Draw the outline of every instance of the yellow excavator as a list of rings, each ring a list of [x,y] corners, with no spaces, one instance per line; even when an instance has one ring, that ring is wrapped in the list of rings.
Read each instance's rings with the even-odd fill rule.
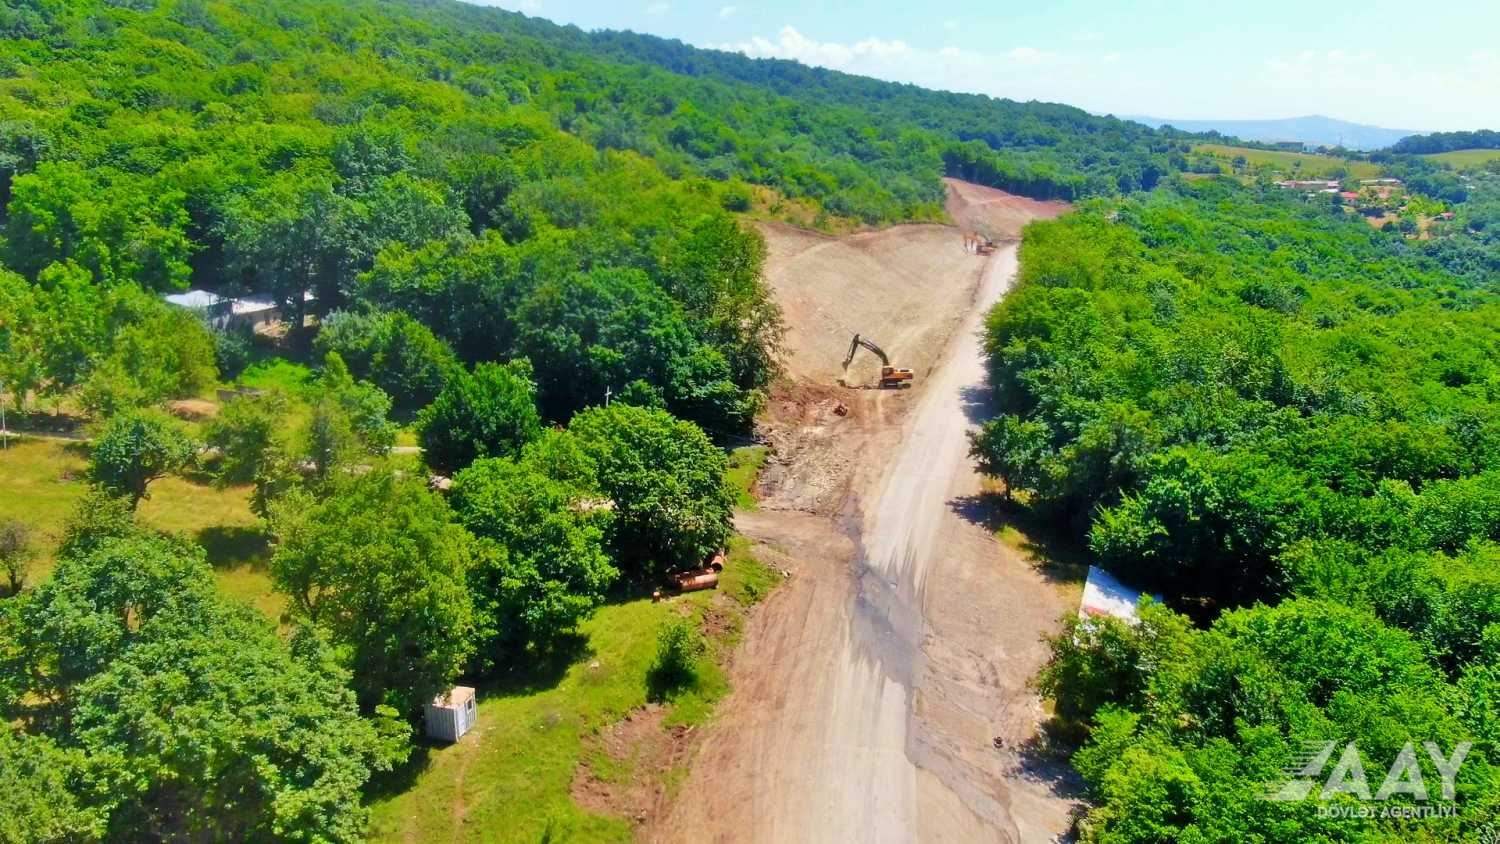
[[[865,348],[876,355],[882,363],[879,385],[882,388],[898,388],[911,385],[914,376],[912,369],[892,366],[886,352],[873,342],[863,338],[858,334],[854,334],[848,353],[843,362],[843,369],[846,373],[860,346]]]

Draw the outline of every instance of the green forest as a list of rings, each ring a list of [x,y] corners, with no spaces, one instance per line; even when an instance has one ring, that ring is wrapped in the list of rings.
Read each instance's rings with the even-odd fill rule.
[[[1489,130],[1443,132],[1420,135],[1415,135],[1404,138],[1391,147],[1391,151],[1400,154],[1428,154],[1467,149],[1500,149],[1500,132]]]
[[[1077,529],[1100,564],[1168,600],[1143,609],[1141,624],[1075,619],[1052,642],[1053,660],[1038,679],[1068,731],[1088,738],[1073,760],[1093,805],[1083,823],[1087,841],[1459,840],[1483,828],[1497,810],[1495,717],[1500,675],[1500,496],[1500,301],[1493,235],[1472,227],[1458,245],[1393,237],[1338,209],[1220,180],[1177,186],[1137,200],[1101,201],[1026,231],[1019,287],[988,317],[987,342],[1001,413],[975,436],[973,454],[1025,507]],[[1377,782],[1406,741],[1419,737],[1451,751],[1460,739],[1474,742],[1449,799],[1463,809],[1457,819],[1401,821],[1324,818],[1313,801],[1277,802],[1257,798],[1307,740],[1357,741]],[[1439,771],[1424,757],[1422,774],[1437,784]]]
[[[0,527],[0,710],[14,727],[0,736],[5,802],[0,839],[13,841],[144,840],[364,840],[373,784],[403,769],[424,704],[459,678],[498,681],[578,652],[578,627],[607,601],[643,594],[667,571],[700,565],[727,543],[733,502],[722,441],[744,436],[775,369],[780,318],[759,277],[765,245],[735,218],[749,191],[664,139],[682,122],[663,112],[656,159],[583,128],[590,100],[618,80],[621,108],[643,111],[669,87],[521,33],[514,17],[454,5],[38,2],[0,8],[0,223],[0,380],[14,427],[81,419],[89,494],[73,505],[55,548],[44,548],[21,500]],[[261,526],[199,535],[164,534],[139,515],[167,480],[182,475],[249,494]],[[781,149],[756,174],[799,196],[886,202],[874,216],[905,214],[937,193],[898,206],[864,169]],[[215,329],[160,296],[189,287],[270,297],[296,327],[281,340]],[[278,620],[216,592],[214,562],[266,537]],[[161,411],[166,401],[200,396],[248,380],[210,420],[185,423]],[[447,497],[431,490],[400,442],[453,484]],[[819,166],[860,176],[846,186]]]

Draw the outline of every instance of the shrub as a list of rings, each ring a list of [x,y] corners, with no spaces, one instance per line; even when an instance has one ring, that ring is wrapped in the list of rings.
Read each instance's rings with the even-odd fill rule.
[[[751,209],[752,198],[748,186],[741,182],[735,181],[726,185],[720,194],[720,204],[725,210],[733,212],[747,212]]]
[[[661,701],[669,699],[675,692],[694,687],[699,680],[700,662],[707,648],[706,642],[693,620],[677,617],[665,622],[658,632],[657,656],[647,675],[648,693],[652,700]]]
[[[252,352],[251,333],[247,328],[237,330],[217,331],[213,333],[214,349],[214,359],[220,374],[224,379],[231,380],[237,378],[250,362]]]

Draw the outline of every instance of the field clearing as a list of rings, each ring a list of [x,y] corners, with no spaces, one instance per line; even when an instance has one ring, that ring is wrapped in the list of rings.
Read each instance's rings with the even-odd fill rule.
[[[1194,147],[1194,152],[1222,158],[1226,168],[1235,157],[1243,156],[1251,167],[1273,167],[1287,174],[1313,178],[1328,177],[1340,170],[1346,170],[1349,176],[1355,178],[1374,178],[1380,176],[1381,168],[1377,165],[1364,161],[1350,161],[1319,154],[1266,150],[1217,144],[1201,144]]]
[[[143,523],[159,530],[182,534],[204,546],[223,595],[256,607],[274,619],[280,617],[285,600],[273,591],[265,567],[268,551],[265,534],[249,506],[250,487],[218,488],[202,479],[173,476],[151,483],[150,497],[139,504],[138,515]],[[55,563],[54,555],[66,520],[86,490],[87,457],[83,443],[19,437],[0,456],[0,518],[17,518],[36,529],[40,556],[28,580],[33,583],[48,577]]]
[[[671,699],[656,738],[667,742],[667,729],[697,726],[710,716],[712,703],[728,690],[720,662],[740,637],[743,611],[774,587],[779,575],[752,559],[747,541],[735,536],[719,590],[692,593],[654,603],[647,597],[605,606],[580,627],[581,648],[550,665],[536,664],[529,673],[480,688],[477,727],[454,745],[419,744],[410,763],[372,798],[371,841],[447,841],[493,839],[498,829],[505,840],[592,842],[629,842],[635,834],[631,820],[592,812],[576,804],[571,792],[581,762],[612,782],[646,778],[645,787],[654,788],[652,770],[638,770],[634,759],[600,760],[593,738],[647,704],[647,674],[655,657],[657,630],[673,615],[715,620],[708,628],[713,659],[705,659],[698,688]],[[684,773],[673,768],[664,779],[668,789]]]
[[[1446,164],[1457,169],[1462,169],[1481,166],[1488,162],[1495,161],[1500,161],[1500,150],[1488,149],[1466,149],[1425,155],[1421,157]]]

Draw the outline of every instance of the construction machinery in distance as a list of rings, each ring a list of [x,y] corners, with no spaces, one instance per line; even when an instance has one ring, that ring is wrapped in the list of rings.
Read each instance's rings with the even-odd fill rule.
[[[964,250],[970,254],[987,255],[992,254],[996,248],[996,243],[992,238],[975,233],[964,233]]]
[[[843,362],[843,370],[846,372],[860,347],[864,347],[878,357],[882,364],[879,384],[880,388],[898,388],[912,384],[914,374],[910,368],[892,366],[886,352],[873,342],[863,338],[857,332],[853,337],[848,353]]]

